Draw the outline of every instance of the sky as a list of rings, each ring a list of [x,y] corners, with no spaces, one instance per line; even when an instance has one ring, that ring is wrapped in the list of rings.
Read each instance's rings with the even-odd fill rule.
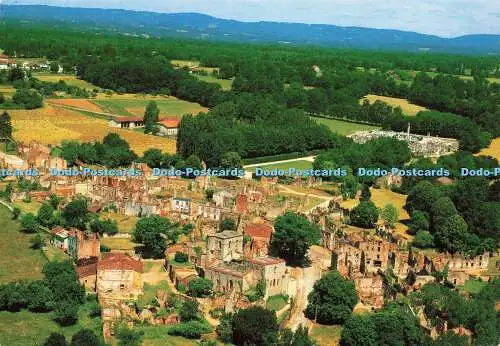
[[[406,30],[446,37],[483,33],[500,34],[500,0],[149,0],[145,1],[129,0],[3,0],[4,3],[21,4],[42,4],[73,7],[117,8],[171,13],[180,12],[198,12],[221,18],[248,21],[269,21],[329,24],[344,26],[357,26],[377,28]]]

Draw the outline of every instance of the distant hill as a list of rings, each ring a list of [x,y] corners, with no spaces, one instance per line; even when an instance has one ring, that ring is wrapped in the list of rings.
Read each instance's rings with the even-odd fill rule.
[[[63,22],[75,24],[90,25],[96,29],[118,30],[119,32],[137,35],[169,36],[242,42],[256,42],[279,43],[289,45],[302,45],[309,44],[333,47],[441,52],[473,54],[493,54],[500,55],[500,35],[467,35],[454,38],[445,38],[406,31],[352,27],[342,27],[333,25],[267,22],[246,22],[222,19],[196,13],[176,13],[172,14],[111,9],[98,9],[59,7],[36,5],[2,5],[2,17],[7,18],[58,23]]]

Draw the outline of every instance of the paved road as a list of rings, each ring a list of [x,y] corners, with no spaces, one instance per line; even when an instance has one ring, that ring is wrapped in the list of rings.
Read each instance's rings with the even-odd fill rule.
[[[316,156],[306,156],[308,157],[303,157],[299,158],[284,160],[269,162],[254,164],[247,165],[243,166],[243,168],[260,167],[266,166],[279,164],[283,163],[287,163],[297,161],[305,161],[314,162],[314,160]]]
[[[327,200],[331,200],[335,198],[332,196],[325,196],[308,193],[304,193],[295,191],[294,190],[289,188],[286,186],[282,185],[278,185],[278,188],[284,190],[284,192],[291,194],[302,196],[314,197],[317,198]]]

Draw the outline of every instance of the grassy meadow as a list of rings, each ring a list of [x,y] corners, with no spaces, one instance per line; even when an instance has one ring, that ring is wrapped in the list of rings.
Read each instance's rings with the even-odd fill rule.
[[[4,311],[0,311],[0,345],[16,346],[37,345],[42,345],[45,340],[51,333],[56,332],[63,334],[69,341],[71,336],[81,329],[86,328],[93,330],[96,335],[101,335],[101,318],[89,316],[90,310],[90,303],[87,303],[80,307],[78,314],[78,321],[74,326],[60,327],[54,320],[53,312],[45,313],[34,313],[24,310],[14,313]]]
[[[233,79],[220,79],[215,77],[211,75],[206,76],[200,75],[195,75],[198,79],[205,82],[219,84],[222,88],[224,90],[231,90],[233,82]]]
[[[47,262],[39,250],[34,250],[30,248],[29,240],[33,235],[24,234],[20,230],[19,222],[12,220],[12,213],[5,207],[0,204],[0,232],[3,240],[0,244],[0,283],[23,280],[37,280],[43,278],[42,271],[43,265]],[[0,344],[11,345],[8,343],[3,343],[0,338]],[[0,318],[0,325],[3,324]]]
[[[319,124],[323,124],[327,126],[331,131],[336,133],[340,135],[348,135],[353,133],[357,131],[364,131],[375,130],[380,129],[380,127],[364,124],[350,122],[334,119],[330,119],[318,117],[311,117]]]

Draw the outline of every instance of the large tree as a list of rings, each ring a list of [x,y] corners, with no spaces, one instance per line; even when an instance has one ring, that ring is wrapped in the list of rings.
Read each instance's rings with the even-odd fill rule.
[[[308,304],[304,314],[310,319],[312,319],[322,324],[343,324],[350,316],[354,307],[358,303],[358,298],[355,287],[354,282],[344,279],[336,270],[328,273],[315,283],[313,290],[308,297]]]
[[[169,219],[156,215],[146,217],[138,220],[133,234],[136,241],[143,244],[147,253],[148,254],[156,258],[164,257],[164,253],[166,248],[167,240],[176,241],[179,234],[179,230],[177,226],[171,223]]]
[[[353,314],[346,322],[342,330],[340,342],[340,346],[376,346],[377,333],[375,323],[374,325],[373,318],[369,315],[364,316],[362,315]]]
[[[257,306],[246,309],[241,309],[233,316],[233,342],[237,345],[272,345],[277,342],[278,325],[275,313],[272,311]]]
[[[4,142],[11,138],[12,136],[12,127],[11,120],[9,115],[5,110],[0,117],[0,142]]]
[[[97,337],[93,331],[89,329],[81,329],[81,330],[74,334],[71,340],[70,346],[98,346],[101,344],[100,343]]]
[[[418,210],[429,213],[432,209],[432,207],[436,200],[440,197],[440,193],[437,187],[431,183],[427,181],[422,181],[410,190],[407,198],[406,205],[407,210],[411,214],[416,210]]]
[[[442,249],[448,251],[452,253],[459,252],[466,250],[468,246],[468,241],[470,238],[470,234],[468,231],[468,225],[460,215],[455,215],[450,217],[443,221],[443,223],[439,225],[435,232],[435,241],[437,246]]]
[[[310,222],[303,216],[288,211],[286,214],[277,218],[274,225],[276,230],[273,234],[271,245],[273,253],[285,259],[290,264],[299,265],[304,263],[306,260],[306,255],[310,246],[318,243],[320,238],[320,231],[318,227]]]
[[[77,197],[67,204],[62,211],[62,216],[65,221],[66,226],[71,227],[77,228],[81,230],[85,230],[88,220],[89,222],[88,200],[82,197]]]
[[[144,132],[147,133],[154,133],[157,131],[156,128],[156,124],[159,120],[159,115],[160,111],[156,102],[154,101],[150,101],[147,105],[145,111],[144,118],[145,128]]]
[[[359,227],[365,228],[369,228],[374,226],[377,222],[379,216],[379,212],[377,208],[373,202],[369,201],[362,201],[350,212],[350,217],[352,225]]]

